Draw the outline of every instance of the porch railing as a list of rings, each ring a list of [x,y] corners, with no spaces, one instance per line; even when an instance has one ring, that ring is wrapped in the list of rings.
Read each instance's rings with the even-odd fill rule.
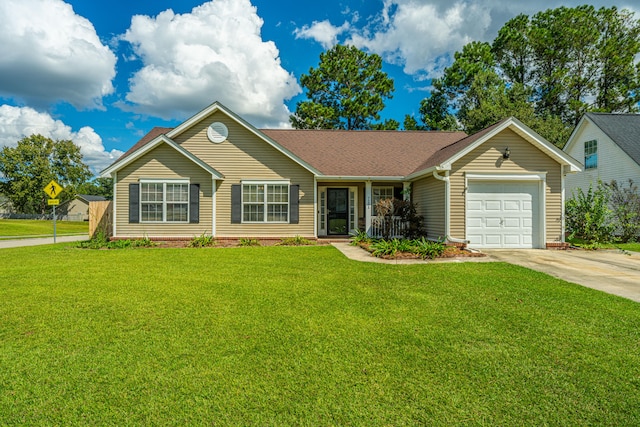
[[[394,238],[399,238],[404,236],[403,231],[406,229],[407,225],[405,221],[402,221],[402,218],[398,216],[393,216],[389,222],[391,224],[386,224],[387,220],[382,216],[373,216],[371,223],[370,236],[373,237],[380,238],[384,236],[385,225],[390,227],[389,233],[389,237]]]

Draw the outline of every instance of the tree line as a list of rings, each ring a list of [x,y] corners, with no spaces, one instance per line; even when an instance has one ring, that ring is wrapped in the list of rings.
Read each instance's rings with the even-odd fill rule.
[[[454,60],[432,84],[431,95],[420,102],[418,118],[407,114],[402,125],[404,130],[462,130],[472,134],[508,116],[515,116],[548,140],[561,147],[565,144],[572,130],[584,113],[591,111],[629,113],[637,113],[640,97],[640,23],[631,11],[585,5],[573,8],[561,7],[540,12],[532,16],[521,14],[505,23],[492,43],[473,41],[454,54]],[[353,46],[337,45],[320,55],[319,65],[300,77],[301,84],[306,90],[306,100],[298,102],[289,122],[297,129],[398,130],[402,124],[392,119],[381,120],[380,115],[386,100],[393,97],[394,82],[382,69],[381,56],[366,53]],[[16,213],[41,214],[48,210],[44,186],[53,179],[64,187],[60,201],[70,200],[78,194],[93,194],[112,198],[112,180],[107,178],[94,178],[82,159],[79,147],[69,140],[56,141],[39,135],[32,135],[19,140],[16,147],[4,147],[0,152],[0,202],[9,205]]]
[[[614,7],[596,9],[590,4],[573,8],[561,7],[540,12],[532,16],[521,14],[507,22],[499,31],[492,43],[473,41],[455,53],[453,64],[444,69],[443,75],[433,80],[430,96],[422,100],[419,107],[419,117],[405,116],[403,126],[404,130],[462,130],[472,134],[508,116],[515,116],[550,141],[561,147],[583,114],[590,111],[632,113],[637,112],[640,99],[640,65],[636,59],[640,53],[640,23],[632,12]],[[393,80],[381,70],[382,59],[377,55],[365,53],[354,47],[338,45],[321,55],[319,65],[301,77],[301,84],[306,90],[307,100],[299,102],[290,120],[293,127],[304,129],[399,129],[401,124],[394,120],[379,121],[385,100],[393,97]]]

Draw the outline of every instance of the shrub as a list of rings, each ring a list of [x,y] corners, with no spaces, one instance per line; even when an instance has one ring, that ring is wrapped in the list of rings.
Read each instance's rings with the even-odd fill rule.
[[[610,191],[610,204],[616,228],[615,229],[616,236],[624,243],[636,240],[640,232],[640,196],[638,193],[638,188],[634,183],[630,178],[627,186],[620,185],[614,180],[607,186]]]
[[[132,239],[118,240],[111,241],[103,231],[99,231],[88,241],[80,242],[78,245],[79,248],[88,249],[124,249],[128,248],[151,247],[157,245],[147,237],[140,239],[130,240]]]
[[[440,256],[444,253],[446,247],[444,243],[440,242],[436,242],[427,240],[426,238],[422,237],[422,238],[413,240],[411,241],[412,245],[412,253],[413,253],[419,256],[423,259],[433,259]]]
[[[573,193],[573,198],[567,201],[565,206],[566,218],[566,226],[571,238],[577,237],[584,240],[588,243],[599,242],[607,242],[611,240],[612,233],[615,226],[611,223],[611,211],[608,206],[609,198],[609,190],[599,181],[595,189],[591,184],[586,194],[580,189]]]
[[[196,236],[189,242],[188,246],[194,248],[208,247],[215,246],[216,242],[214,237],[210,235],[206,235],[204,232],[201,236]]]
[[[400,240],[396,238],[389,240],[381,239],[371,244],[371,250],[372,255],[377,257],[390,256],[392,257],[397,255]]]
[[[281,240],[278,244],[278,245],[283,246],[299,246],[312,245],[313,243],[309,240],[305,238],[298,235],[294,236],[296,237],[290,237],[281,239]]]
[[[89,240],[80,242],[77,246],[84,249],[96,249],[107,248],[110,242],[108,237],[105,231],[101,230],[95,233],[93,237]]]
[[[356,246],[360,244],[361,243],[370,243],[372,242],[372,238],[368,235],[366,231],[363,231],[356,229],[350,233],[352,237],[351,238],[351,243],[349,244]]]
[[[260,246],[260,242],[256,239],[245,238],[241,238],[240,240],[239,238],[239,246]]]
[[[152,247],[156,246],[156,243],[151,240],[150,238],[145,236],[146,237],[140,238],[142,239],[137,239],[130,241],[130,246],[135,248],[140,247]]]
[[[404,226],[400,231],[402,236],[407,239],[413,239],[424,235],[424,218],[417,214],[417,205],[411,201],[407,200],[391,199],[384,199],[377,202],[375,208],[377,214],[374,220],[381,230],[383,239],[388,240],[391,236],[392,226],[394,217],[399,217]]]
[[[425,235],[424,224],[424,218],[417,214],[417,204],[416,204],[409,200],[395,200],[394,203],[396,215],[400,217],[405,226],[402,233],[406,239],[416,239]]]

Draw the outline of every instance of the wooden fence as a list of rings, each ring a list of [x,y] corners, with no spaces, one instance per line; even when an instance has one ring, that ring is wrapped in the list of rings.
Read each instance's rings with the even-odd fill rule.
[[[92,239],[97,232],[103,231],[107,236],[111,238],[113,230],[112,228],[113,208],[112,201],[93,201],[89,203],[89,234]]]

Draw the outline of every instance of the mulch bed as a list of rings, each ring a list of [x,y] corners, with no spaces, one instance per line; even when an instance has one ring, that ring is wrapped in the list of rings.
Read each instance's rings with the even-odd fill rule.
[[[485,257],[486,254],[478,252],[473,252],[466,249],[455,246],[446,246],[443,254],[435,258],[436,259],[450,258],[467,257]],[[385,259],[423,259],[417,255],[410,252],[400,252],[393,256],[387,255],[379,257]],[[362,248],[371,253],[372,251],[369,244],[361,242],[357,244]]]

